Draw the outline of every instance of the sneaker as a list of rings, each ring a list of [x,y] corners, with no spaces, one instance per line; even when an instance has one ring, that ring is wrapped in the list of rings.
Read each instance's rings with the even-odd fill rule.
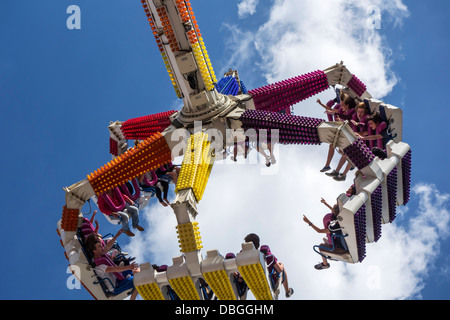
[[[330,170],[331,168],[332,167],[327,166],[323,167],[320,171],[321,173],[322,171],[322,173]]]
[[[276,160],[273,154],[272,156],[271,154],[270,159],[271,164],[276,164]]]
[[[314,266],[315,269],[318,270],[328,269],[331,266],[328,264],[323,264],[323,262],[320,263]]]
[[[139,225],[135,228],[140,231],[144,231],[144,228],[141,226]]]
[[[286,292],[286,298],[289,298],[293,295],[294,291],[292,288],[289,288],[288,292]]]
[[[339,175],[339,172],[335,170],[334,170],[330,173],[325,173],[326,175],[331,177],[335,177]]]
[[[135,234],[128,230],[123,232],[128,236],[132,237],[136,235]]]
[[[334,180],[339,181],[345,181],[346,179],[346,175],[340,174],[337,176],[333,177]]]

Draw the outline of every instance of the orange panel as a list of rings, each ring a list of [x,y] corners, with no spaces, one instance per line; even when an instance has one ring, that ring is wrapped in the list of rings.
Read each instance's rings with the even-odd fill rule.
[[[61,228],[66,231],[76,231],[78,222],[79,210],[77,209],[69,209],[65,206],[64,205],[63,210],[61,224]]]
[[[97,195],[104,193],[108,190],[120,185],[147,172],[154,170],[171,161],[171,151],[161,133],[157,132],[148,138],[142,141],[136,146],[130,149],[123,154],[109,162],[93,173],[89,174],[87,178]]]

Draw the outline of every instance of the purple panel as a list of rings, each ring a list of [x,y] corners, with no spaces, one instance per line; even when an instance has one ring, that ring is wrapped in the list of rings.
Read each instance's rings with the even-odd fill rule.
[[[412,159],[412,152],[413,151],[409,150],[402,160],[402,173],[403,193],[404,203],[402,204],[406,205],[409,202],[410,198],[411,175]]]
[[[374,241],[377,242],[381,237],[381,232],[382,226],[381,228],[382,220],[382,187],[381,185],[372,193],[371,197],[372,217],[373,221]]]
[[[362,94],[366,91],[366,87],[364,83],[362,83],[354,74],[353,76],[349,82],[347,84],[348,87],[355,92],[358,96],[362,96]]]
[[[371,151],[367,146],[361,139],[357,139],[357,140],[343,150],[352,163],[360,170],[367,166],[375,157]]]
[[[389,174],[387,178],[388,203],[389,209],[389,214],[390,220],[388,221],[392,223],[395,220],[396,216],[396,204],[397,184],[397,167],[394,167],[392,171]]]
[[[280,144],[314,144],[316,145],[321,143],[318,134],[317,127],[325,120],[314,118],[306,117],[284,114],[261,110],[247,110],[242,114],[240,119],[244,130],[255,129],[259,137],[259,130],[267,130],[267,139],[271,138],[273,129],[278,129],[279,136],[278,139]]]
[[[316,71],[304,75],[285,80],[259,88],[251,90],[248,92],[253,98],[257,110],[263,110],[276,112],[288,108],[293,105],[325,90],[329,87],[326,74],[322,71]]]
[[[360,209],[356,212],[354,216],[355,232],[358,254],[358,262],[362,262],[366,256],[366,214],[365,205],[362,205]]]

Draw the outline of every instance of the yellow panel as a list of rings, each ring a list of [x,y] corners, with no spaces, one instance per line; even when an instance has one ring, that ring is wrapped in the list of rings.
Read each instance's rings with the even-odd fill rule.
[[[200,298],[194,284],[192,280],[189,276],[178,278],[177,278],[169,280],[169,282],[171,286],[182,300],[200,300]]]
[[[258,264],[247,265],[238,267],[238,270],[257,300],[273,300],[270,288],[262,266],[259,262]]]
[[[196,198],[197,202],[202,199],[213,164],[213,160],[211,156],[211,143],[207,140],[209,136],[201,132],[193,135],[189,138],[183,160],[175,191],[176,193],[180,190],[191,188],[193,191]]]
[[[211,146],[210,142],[205,140],[202,147],[203,161],[198,167],[197,172],[198,170],[194,183],[194,188],[193,188],[197,201],[199,201],[202,199],[209,177],[213,164],[213,160],[211,157]]]
[[[198,222],[193,222],[191,223],[181,224],[176,226],[181,250],[180,251],[184,253],[199,250],[202,248],[201,242],[202,243],[198,225]]]
[[[156,283],[148,283],[150,284],[141,285],[136,287],[139,293],[144,300],[164,300],[164,299],[163,295],[158,286]]]
[[[186,149],[184,155],[183,160],[178,179],[175,191],[181,190],[193,187],[195,177],[196,169],[196,164],[198,164],[200,160],[199,156],[201,156],[201,148],[196,148],[195,143],[198,138],[204,133],[197,133],[199,134],[192,135],[188,140]]]
[[[202,77],[205,84],[205,88],[208,90],[212,90],[214,88],[213,79],[210,74],[209,69],[210,65],[206,62],[202,51],[201,45],[197,42],[197,43],[192,44],[193,53],[195,58]]]
[[[169,61],[165,52],[165,49],[164,52],[161,53],[163,58],[163,60],[170,78],[172,84],[174,88],[178,98],[182,98],[180,89],[179,89],[175,76],[171,67]]]
[[[200,45],[202,49],[203,55],[205,59],[206,65],[207,65],[209,74],[211,78],[212,82],[217,82],[217,81],[214,70],[213,70],[211,62],[207,51],[203,40],[201,36],[198,37],[198,38]]]
[[[209,285],[219,300],[236,300],[236,298],[228,276],[224,269],[218,271],[208,272],[203,274],[206,281]]]
[[[191,5],[189,1],[177,1],[177,6],[180,18],[185,23],[189,22],[192,26],[191,30],[187,32],[187,35],[190,43],[199,69],[207,90],[214,90],[214,83],[217,82],[215,74],[212,65],[199,29],[198,24],[193,13]]]

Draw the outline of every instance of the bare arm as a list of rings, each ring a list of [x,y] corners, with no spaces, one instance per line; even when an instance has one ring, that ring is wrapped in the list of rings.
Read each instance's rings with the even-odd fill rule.
[[[327,113],[336,113],[338,110],[331,107],[322,103],[320,99],[317,99],[317,103],[323,107],[324,108],[325,108]]]
[[[357,137],[361,138],[360,139],[364,141],[371,140],[377,140],[382,138],[382,135],[378,134],[374,135],[367,135],[367,132],[365,132],[366,135],[356,133]]]
[[[327,229],[321,229],[316,226],[310,222],[308,218],[307,217],[303,215],[303,220],[310,226],[318,233],[325,233],[327,234],[331,232]]]
[[[103,249],[102,255],[103,254],[107,254],[112,248],[114,244],[119,236],[123,231],[123,229],[119,229],[118,231],[113,238],[109,241],[107,243]]]
[[[317,103],[323,107],[328,110],[331,109],[331,108],[323,104],[320,99],[317,99]]]
[[[137,263],[133,262],[132,264],[125,266],[114,266],[116,267],[110,266],[106,267],[105,272],[108,273],[117,272],[121,272],[129,270],[131,270],[134,272],[139,272],[140,270],[139,266]]]
[[[331,210],[333,210],[333,209],[322,197],[321,199],[321,203],[322,203],[326,206]]]
[[[90,220],[91,224],[95,223],[94,222],[94,219],[97,212],[97,210],[94,210],[94,211]]]

